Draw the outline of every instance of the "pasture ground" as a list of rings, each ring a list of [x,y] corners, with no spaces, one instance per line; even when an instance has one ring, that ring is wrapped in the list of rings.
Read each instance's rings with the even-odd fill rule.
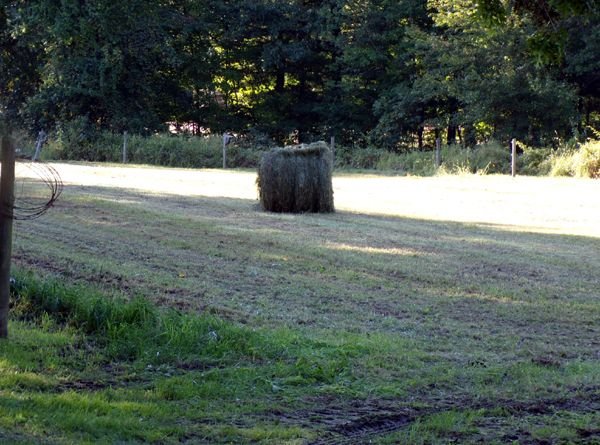
[[[104,294],[131,297],[142,295],[158,306],[213,319],[198,336],[211,336],[216,343],[247,337],[249,346],[213,357],[177,353],[175,345],[129,358],[112,356],[76,328],[56,322],[51,313],[32,322],[16,317],[12,323],[12,340],[0,345],[0,436],[18,442],[78,443],[82,442],[233,443],[547,443],[600,443],[600,182],[591,180],[492,176],[451,176],[416,178],[340,174],[334,177],[335,215],[284,215],[263,213],[257,206],[254,172],[191,170],[69,164],[56,164],[67,186],[57,206],[41,219],[16,223],[14,259],[20,280],[26,280],[28,270],[47,280],[100,289]]]

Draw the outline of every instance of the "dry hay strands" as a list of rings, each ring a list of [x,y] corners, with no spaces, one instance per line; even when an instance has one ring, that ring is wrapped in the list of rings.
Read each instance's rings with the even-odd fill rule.
[[[317,142],[312,144],[292,146],[273,149],[262,156],[259,167],[257,183],[259,191],[260,202],[264,210],[275,212],[297,213],[308,212],[328,213],[334,211],[332,179],[332,154],[325,142]]]

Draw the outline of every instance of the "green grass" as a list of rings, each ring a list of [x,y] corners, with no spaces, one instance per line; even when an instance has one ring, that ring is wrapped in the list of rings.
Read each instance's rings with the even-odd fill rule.
[[[568,235],[570,217],[552,223],[565,228],[562,234],[538,233],[529,228],[341,212],[331,215],[286,215],[262,213],[251,200],[138,192],[125,187],[68,186],[58,206],[42,219],[16,224],[14,253],[16,281],[9,340],[0,342],[0,440],[11,443],[223,443],[306,444],[328,439],[338,443],[504,443],[534,441],[557,443],[597,441],[600,406],[599,301],[600,240],[596,237]],[[542,203],[532,202],[527,211],[539,214]],[[479,182],[465,177],[464,188]]]

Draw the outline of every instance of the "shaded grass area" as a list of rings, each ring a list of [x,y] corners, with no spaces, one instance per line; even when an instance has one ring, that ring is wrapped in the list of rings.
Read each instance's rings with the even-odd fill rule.
[[[57,209],[45,219],[16,226],[15,257],[19,266],[11,341],[0,344],[0,432],[16,442],[78,443],[82,442],[297,443],[426,443],[598,442],[600,391],[600,314],[597,272],[600,268],[600,240],[591,238],[517,232],[484,225],[447,223],[342,213],[331,215],[273,215],[259,212],[251,201],[152,195],[118,189],[71,187]],[[27,271],[44,276],[41,282]]]
[[[492,368],[476,362],[461,369],[443,356],[425,350],[422,343],[384,334],[363,335],[343,333],[315,338],[292,329],[252,328],[214,318],[160,310],[144,300],[125,302],[79,287],[66,287],[53,281],[42,282],[27,274],[17,276],[10,341],[0,343],[1,430],[16,443],[113,443],[117,441],[176,443],[351,443],[369,438],[386,443],[445,443],[450,437],[473,442],[480,440],[504,442],[507,438],[548,437],[573,439],[596,435],[600,400],[600,366],[580,359],[561,364],[526,360]],[[493,393],[482,390],[496,385]],[[385,371],[395,371],[393,380]],[[396,395],[390,396],[388,384]]]
[[[273,443],[310,435],[294,425],[281,426],[267,413],[294,393],[294,388],[303,386],[310,391],[339,379],[338,374],[349,351],[314,341],[300,341],[297,334],[282,329],[272,332],[248,329],[208,316],[200,317],[171,311],[161,312],[147,302],[139,299],[131,302],[112,299],[81,287],[66,288],[56,282],[40,282],[28,275],[19,275],[16,282],[11,341],[0,344],[2,373],[0,380],[0,403],[3,407],[2,427],[10,433],[23,435],[29,440],[44,440],[45,435],[55,436],[59,442],[112,443],[125,440],[173,443],[189,439],[212,443],[243,442],[254,437]],[[276,399],[275,394],[289,384],[291,394]],[[312,356],[323,356],[321,364],[312,360]]]

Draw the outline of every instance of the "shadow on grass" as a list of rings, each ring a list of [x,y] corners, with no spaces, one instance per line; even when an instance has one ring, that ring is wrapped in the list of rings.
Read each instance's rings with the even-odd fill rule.
[[[534,344],[538,353],[556,349],[570,356],[597,354],[600,288],[596,271],[600,270],[600,239],[577,236],[531,233],[484,224],[444,222],[349,213],[292,215],[263,213],[255,200],[150,194],[126,189],[94,187],[70,187],[52,212],[42,220],[17,224],[15,256],[16,265],[41,269],[73,281],[83,281],[130,295],[143,294],[161,305],[212,312],[223,317],[259,325],[289,325],[312,329],[397,333],[424,341],[431,338],[451,342],[459,336],[479,350],[486,347],[508,349]]]

